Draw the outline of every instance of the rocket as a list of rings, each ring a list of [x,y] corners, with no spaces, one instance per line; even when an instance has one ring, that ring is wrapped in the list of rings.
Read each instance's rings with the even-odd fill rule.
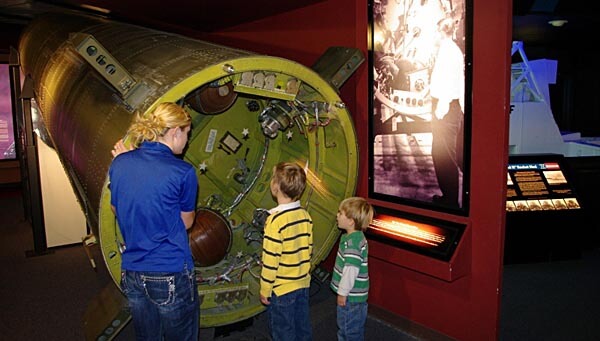
[[[311,263],[313,271],[328,256],[340,233],[335,223],[339,201],[355,193],[358,169],[358,146],[351,115],[339,96],[338,88],[320,72],[290,60],[219,45],[179,35],[97,17],[81,15],[47,14],[34,19],[22,33],[18,49],[22,73],[33,84],[34,108],[40,116],[51,146],[55,149],[79,199],[89,225],[99,241],[104,263],[117,286],[120,281],[120,267],[123,242],[116,220],[110,208],[110,191],[107,185],[107,171],[112,159],[111,150],[117,139],[127,140],[126,131],[135,116],[148,114],[161,102],[177,102],[191,114],[193,129],[182,158],[195,167],[199,183],[196,222],[189,236],[199,279],[201,327],[222,326],[246,319],[264,311],[258,294],[264,220],[267,209],[276,206],[268,189],[273,166],[282,161],[299,162],[307,171],[308,185],[300,201],[314,219],[314,242]]]

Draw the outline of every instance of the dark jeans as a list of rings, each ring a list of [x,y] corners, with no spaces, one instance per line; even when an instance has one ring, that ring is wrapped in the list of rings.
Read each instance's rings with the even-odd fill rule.
[[[337,321],[338,331],[337,333],[338,341],[360,341],[364,340],[365,325],[367,316],[368,308],[367,302],[355,303],[347,302],[345,307],[337,306]]]
[[[450,104],[448,113],[440,120],[432,113],[432,155],[433,163],[439,187],[443,197],[443,202],[452,206],[461,206],[458,201],[459,197],[459,169],[462,170],[463,162],[463,146],[464,132],[463,127],[464,115],[460,107],[458,100],[453,100]],[[433,112],[436,110],[434,105]]]
[[[312,340],[312,330],[309,311],[309,288],[302,288],[281,296],[272,295],[270,299],[270,303],[267,307],[269,325],[273,341],[308,341]]]
[[[134,325],[136,340],[159,340],[163,340],[184,341],[194,341],[198,340],[200,310],[196,282],[194,273],[187,270],[180,273],[140,272],[122,270],[121,287],[128,300],[129,305]]]

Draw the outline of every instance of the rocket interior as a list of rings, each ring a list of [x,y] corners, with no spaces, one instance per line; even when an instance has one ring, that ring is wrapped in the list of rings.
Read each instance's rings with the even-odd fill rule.
[[[195,225],[189,235],[198,273],[202,327],[226,325],[256,315],[264,310],[258,297],[263,224],[266,210],[276,205],[270,194],[269,183],[273,166],[281,161],[294,161],[306,166],[309,182],[301,201],[311,214],[314,224],[313,269],[328,256],[339,235],[335,219],[339,201],[354,193],[357,178],[358,160],[357,141],[351,117],[335,89],[315,71],[292,61],[217,45],[169,33],[92,17],[48,15],[35,19],[22,35],[19,45],[19,58],[24,75],[32,81],[35,102],[52,145],[56,150],[76,192],[93,233],[98,237],[105,263],[116,285],[120,282],[122,239],[110,206],[110,191],[107,187],[107,171],[112,158],[110,151],[117,140],[123,137],[134,115],[149,113],[159,102],[172,101],[179,103],[191,113],[193,120],[189,143],[182,158],[195,166],[200,184]]]

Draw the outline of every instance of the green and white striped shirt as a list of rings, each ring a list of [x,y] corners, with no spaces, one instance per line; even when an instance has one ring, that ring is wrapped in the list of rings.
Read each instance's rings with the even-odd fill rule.
[[[368,263],[368,244],[363,231],[355,231],[341,236],[331,283],[331,287],[338,295],[347,296],[348,302],[367,302],[369,286]]]

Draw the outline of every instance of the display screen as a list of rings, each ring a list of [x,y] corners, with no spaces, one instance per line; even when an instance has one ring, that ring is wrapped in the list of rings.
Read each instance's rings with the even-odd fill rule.
[[[369,73],[369,177],[369,197],[392,203],[398,203],[467,216],[469,208],[471,118],[472,48],[472,0],[432,1],[397,0],[391,1],[370,0]]]
[[[14,138],[14,127],[12,111],[12,104],[10,83],[9,68],[9,64],[0,64],[0,160],[9,159],[15,159],[16,157]]]
[[[367,230],[367,236],[373,239],[398,247],[443,260],[449,260],[459,242],[465,227],[464,225],[434,219],[427,217],[412,215],[380,207],[375,208],[376,213],[372,222]]]
[[[507,180],[507,194],[506,211],[541,211],[558,210],[577,209],[581,208],[578,200],[568,179],[562,164],[562,155],[538,155],[536,156],[527,156],[511,157],[508,167]]]

